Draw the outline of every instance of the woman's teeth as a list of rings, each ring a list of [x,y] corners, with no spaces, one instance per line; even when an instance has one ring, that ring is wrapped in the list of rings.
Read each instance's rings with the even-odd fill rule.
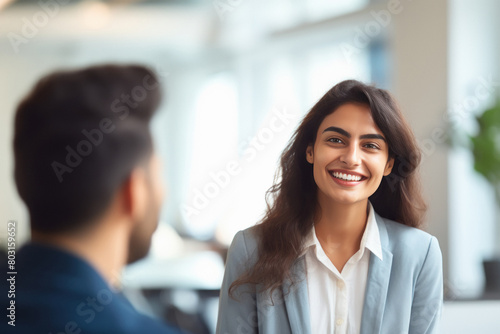
[[[346,181],[360,181],[362,177],[361,176],[348,174],[337,172],[332,172],[334,173],[330,173],[335,177]]]

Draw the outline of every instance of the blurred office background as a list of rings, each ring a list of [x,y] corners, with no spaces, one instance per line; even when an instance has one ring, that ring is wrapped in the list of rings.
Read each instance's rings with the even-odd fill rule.
[[[350,78],[374,83],[393,92],[412,126],[423,151],[422,180],[429,207],[426,230],[438,237],[443,252],[446,300],[443,316],[443,333],[499,333],[500,301],[485,297],[482,261],[492,257],[500,250],[500,218],[492,187],[473,168],[472,153],[463,145],[450,145],[446,135],[451,132],[456,143],[478,130],[473,118],[494,103],[500,89],[500,2],[493,0],[418,0],[122,0],[0,0],[0,139],[1,218],[0,243],[4,246],[7,220],[18,220],[18,246],[29,238],[28,217],[15,189],[12,175],[13,163],[11,146],[15,106],[39,77],[55,69],[79,67],[99,63],[143,63],[157,70],[164,85],[166,99],[152,125],[157,148],[163,159],[165,180],[168,193],[150,256],[124,271],[123,283],[131,299],[144,311],[164,318],[196,333],[213,333],[215,326],[218,292],[224,269],[224,251],[237,231],[255,224],[265,211],[265,192],[272,184],[279,156],[302,116],[335,83]]]

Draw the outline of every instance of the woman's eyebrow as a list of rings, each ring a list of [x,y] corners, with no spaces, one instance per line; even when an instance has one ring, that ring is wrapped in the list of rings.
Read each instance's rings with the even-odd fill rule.
[[[378,134],[365,134],[360,136],[360,139],[380,139],[384,141],[385,142],[387,142],[385,138],[382,135]]]
[[[328,131],[336,132],[348,138],[351,138],[351,134],[343,129],[337,127],[331,126],[327,128],[322,132],[324,133]]]
[[[345,130],[341,128],[332,126],[330,126],[323,131],[323,133],[330,131],[332,132],[336,132],[348,138],[351,138],[351,134]],[[378,134],[365,134],[360,136],[360,139],[380,139],[386,142],[386,140],[382,135]]]

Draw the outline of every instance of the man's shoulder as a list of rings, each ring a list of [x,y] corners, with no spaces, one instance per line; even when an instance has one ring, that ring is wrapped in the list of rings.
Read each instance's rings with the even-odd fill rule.
[[[78,259],[58,252],[29,246],[21,249],[16,264],[17,273],[13,285],[15,295],[11,298],[6,294],[0,295],[0,306],[7,305],[14,301],[15,327],[9,325],[8,332],[14,329],[13,333],[40,333],[79,332],[92,334],[103,333],[157,333],[174,334],[179,332],[157,320],[140,313],[120,294],[111,289],[99,275],[90,267]],[[9,288],[6,280],[1,281],[2,290]],[[33,261],[34,250],[39,251],[39,258]],[[2,326],[7,325],[2,323],[0,332],[4,332]],[[53,263],[57,260],[62,262]]]
[[[120,294],[105,288],[97,290],[93,287],[82,284],[72,290],[71,285],[62,284],[58,289],[55,285],[47,286],[40,284],[33,284],[20,280],[19,284],[15,286],[15,297],[7,300],[7,294],[2,295],[0,299],[1,305],[8,305],[13,299],[15,307],[13,312],[15,321],[15,333],[31,333],[40,332],[51,333],[67,332],[69,327],[73,333],[79,332],[92,334],[103,333],[118,333],[122,334],[143,333],[179,334],[180,332],[160,321],[140,313]]]

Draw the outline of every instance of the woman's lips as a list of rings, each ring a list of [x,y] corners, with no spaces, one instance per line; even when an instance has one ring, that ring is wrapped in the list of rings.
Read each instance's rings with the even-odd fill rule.
[[[344,186],[354,186],[359,184],[364,181],[367,177],[357,173],[338,171],[331,171],[329,172],[333,180],[337,183]]]

